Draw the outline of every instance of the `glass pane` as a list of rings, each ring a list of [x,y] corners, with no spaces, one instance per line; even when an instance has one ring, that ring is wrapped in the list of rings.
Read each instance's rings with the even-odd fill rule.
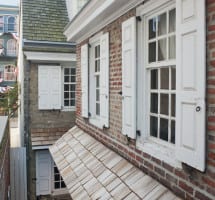
[[[69,91],[69,86],[70,85],[66,84],[64,86],[64,91]]]
[[[64,182],[61,183],[61,188],[65,188],[66,186]]]
[[[175,144],[175,121],[171,121],[171,143]]]
[[[64,75],[69,75],[69,68],[64,68]]]
[[[169,36],[169,59],[173,59],[176,58],[176,45],[175,36],[171,36],[170,38]]]
[[[96,87],[98,88],[100,85],[100,80],[99,76],[96,76]]]
[[[98,88],[96,91],[96,101],[99,101],[100,99],[100,90]]]
[[[151,89],[158,89],[158,71],[156,68],[155,70],[151,70]]]
[[[169,104],[169,95],[167,94],[160,94],[160,114],[168,115],[169,111],[168,113],[169,108],[168,110]]]
[[[55,176],[55,181],[59,181],[60,179],[60,175],[59,174],[55,174],[54,178]]]
[[[174,94],[172,94],[171,97],[171,114],[174,118],[175,116],[175,111],[176,97],[175,99],[176,95]]]
[[[54,172],[55,174],[60,172],[58,170],[57,167],[54,167]]]
[[[156,42],[151,42],[153,43],[149,43],[149,56],[148,54],[149,64],[151,62],[155,62],[156,60]]]
[[[167,30],[167,25],[166,21],[167,23],[166,17],[166,13],[164,13],[158,16],[158,35],[160,36],[166,34]]]
[[[152,93],[151,96],[151,107],[150,111],[153,113],[158,113],[158,94],[154,93]]]
[[[160,71],[161,81],[160,79],[161,83],[161,89],[169,89],[169,68],[162,68]]]
[[[73,84],[71,85],[70,86],[70,91],[75,91],[75,85]]]
[[[148,26],[149,30],[149,39],[155,38],[156,34],[156,18],[152,18],[154,19],[150,19],[149,22],[149,28]]]
[[[69,82],[69,76],[64,76],[64,82]]]
[[[100,72],[100,60],[97,60],[97,72]]]
[[[160,139],[162,139],[166,141],[168,141],[168,119],[165,119],[161,118],[160,121]]]
[[[69,106],[69,100],[64,100],[64,106]]]
[[[75,92],[71,92],[70,94],[71,96],[69,97],[74,98],[75,98]]]
[[[171,80],[172,78],[171,83],[171,89],[174,90],[176,89],[176,71],[175,67],[172,67],[171,70]]]
[[[156,137],[157,137],[158,123],[157,117],[151,116],[150,119],[150,135]]]
[[[70,106],[75,106],[75,100],[73,99],[71,100],[70,101]]]
[[[76,69],[75,68],[71,68],[71,74],[74,75],[76,74]]]
[[[97,52],[98,52],[97,49],[97,45],[95,48],[95,58],[97,58],[98,57]]]
[[[96,115],[100,115],[100,104],[98,103],[96,103]]]
[[[69,77],[71,78],[71,82],[75,82],[76,81],[75,78],[77,77],[74,76]]]
[[[55,189],[59,189],[60,187],[60,183],[59,182],[55,182]]]
[[[173,10],[169,11],[169,32],[175,32],[176,24],[176,17],[175,19],[176,12],[174,8]]]
[[[69,98],[69,92],[64,92],[64,98]]]
[[[97,48],[97,57],[100,57],[100,45],[98,45]]]
[[[166,39],[162,39],[158,41],[158,59],[159,61],[166,60]]]

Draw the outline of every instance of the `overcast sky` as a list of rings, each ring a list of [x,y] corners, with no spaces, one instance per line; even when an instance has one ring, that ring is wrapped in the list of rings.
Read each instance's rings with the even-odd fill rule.
[[[15,6],[19,5],[18,1],[19,3],[19,0],[0,0],[0,5],[17,5]]]

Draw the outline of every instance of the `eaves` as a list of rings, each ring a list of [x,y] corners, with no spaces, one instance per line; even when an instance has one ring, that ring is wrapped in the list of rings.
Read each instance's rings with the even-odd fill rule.
[[[78,43],[89,37],[119,17],[138,5],[144,2],[144,0],[91,0],[66,27],[64,33],[66,36],[68,41],[72,41]]]

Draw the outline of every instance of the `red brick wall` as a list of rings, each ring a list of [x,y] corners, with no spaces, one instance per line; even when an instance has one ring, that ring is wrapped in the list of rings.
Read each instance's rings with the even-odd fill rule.
[[[10,160],[9,153],[10,148],[9,133],[9,127],[7,126],[4,136],[2,140],[1,142],[0,140],[0,199],[3,200],[7,200],[8,192],[8,187],[10,183],[10,171],[9,158]]]
[[[207,0],[206,3],[207,27],[207,104],[207,145],[206,158],[207,162],[206,171],[202,173],[190,167],[184,166],[181,170],[173,167],[164,162],[157,159],[135,148],[135,141],[133,140],[128,142],[126,138],[121,134],[121,118],[122,120],[121,111],[122,106],[121,103],[121,96],[117,93],[122,90],[121,63],[121,22],[135,14],[135,10],[132,10],[109,25],[102,31],[109,32],[110,36],[110,128],[103,130],[103,131],[88,123],[88,120],[81,118],[81,88],[80,49],[81,45],[87,42],[86,40],[77,47],[77,119],[76,121],[77,125],[115,151],[127,159],[145,172],[159,181],[181,197],[185,199],[196,199],[209,200],[215,199],[215,105],[215,67],[215,0]]]

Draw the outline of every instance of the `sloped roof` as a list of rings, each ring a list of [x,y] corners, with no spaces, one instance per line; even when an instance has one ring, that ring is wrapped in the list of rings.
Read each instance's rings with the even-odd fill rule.
[[[23,0],[22,2],[23,24],[23,39],[39,41],[48,41],[63,42],[67,40],[63,34],[63,32],[65,25],[69,22],[66,6],[65,0]]]
[[[127,200],[139,200],[143,199],[148,200],[180,200],[173,193],[152,178],[141,171],[119,155],[112,151],[79,128],[77,127],[73,127],[49,149],[55,162],[63,178],[72,199],[79,200],[83,199],[86,200],[102,199],[113,200],[118,200],[122,199]]]

